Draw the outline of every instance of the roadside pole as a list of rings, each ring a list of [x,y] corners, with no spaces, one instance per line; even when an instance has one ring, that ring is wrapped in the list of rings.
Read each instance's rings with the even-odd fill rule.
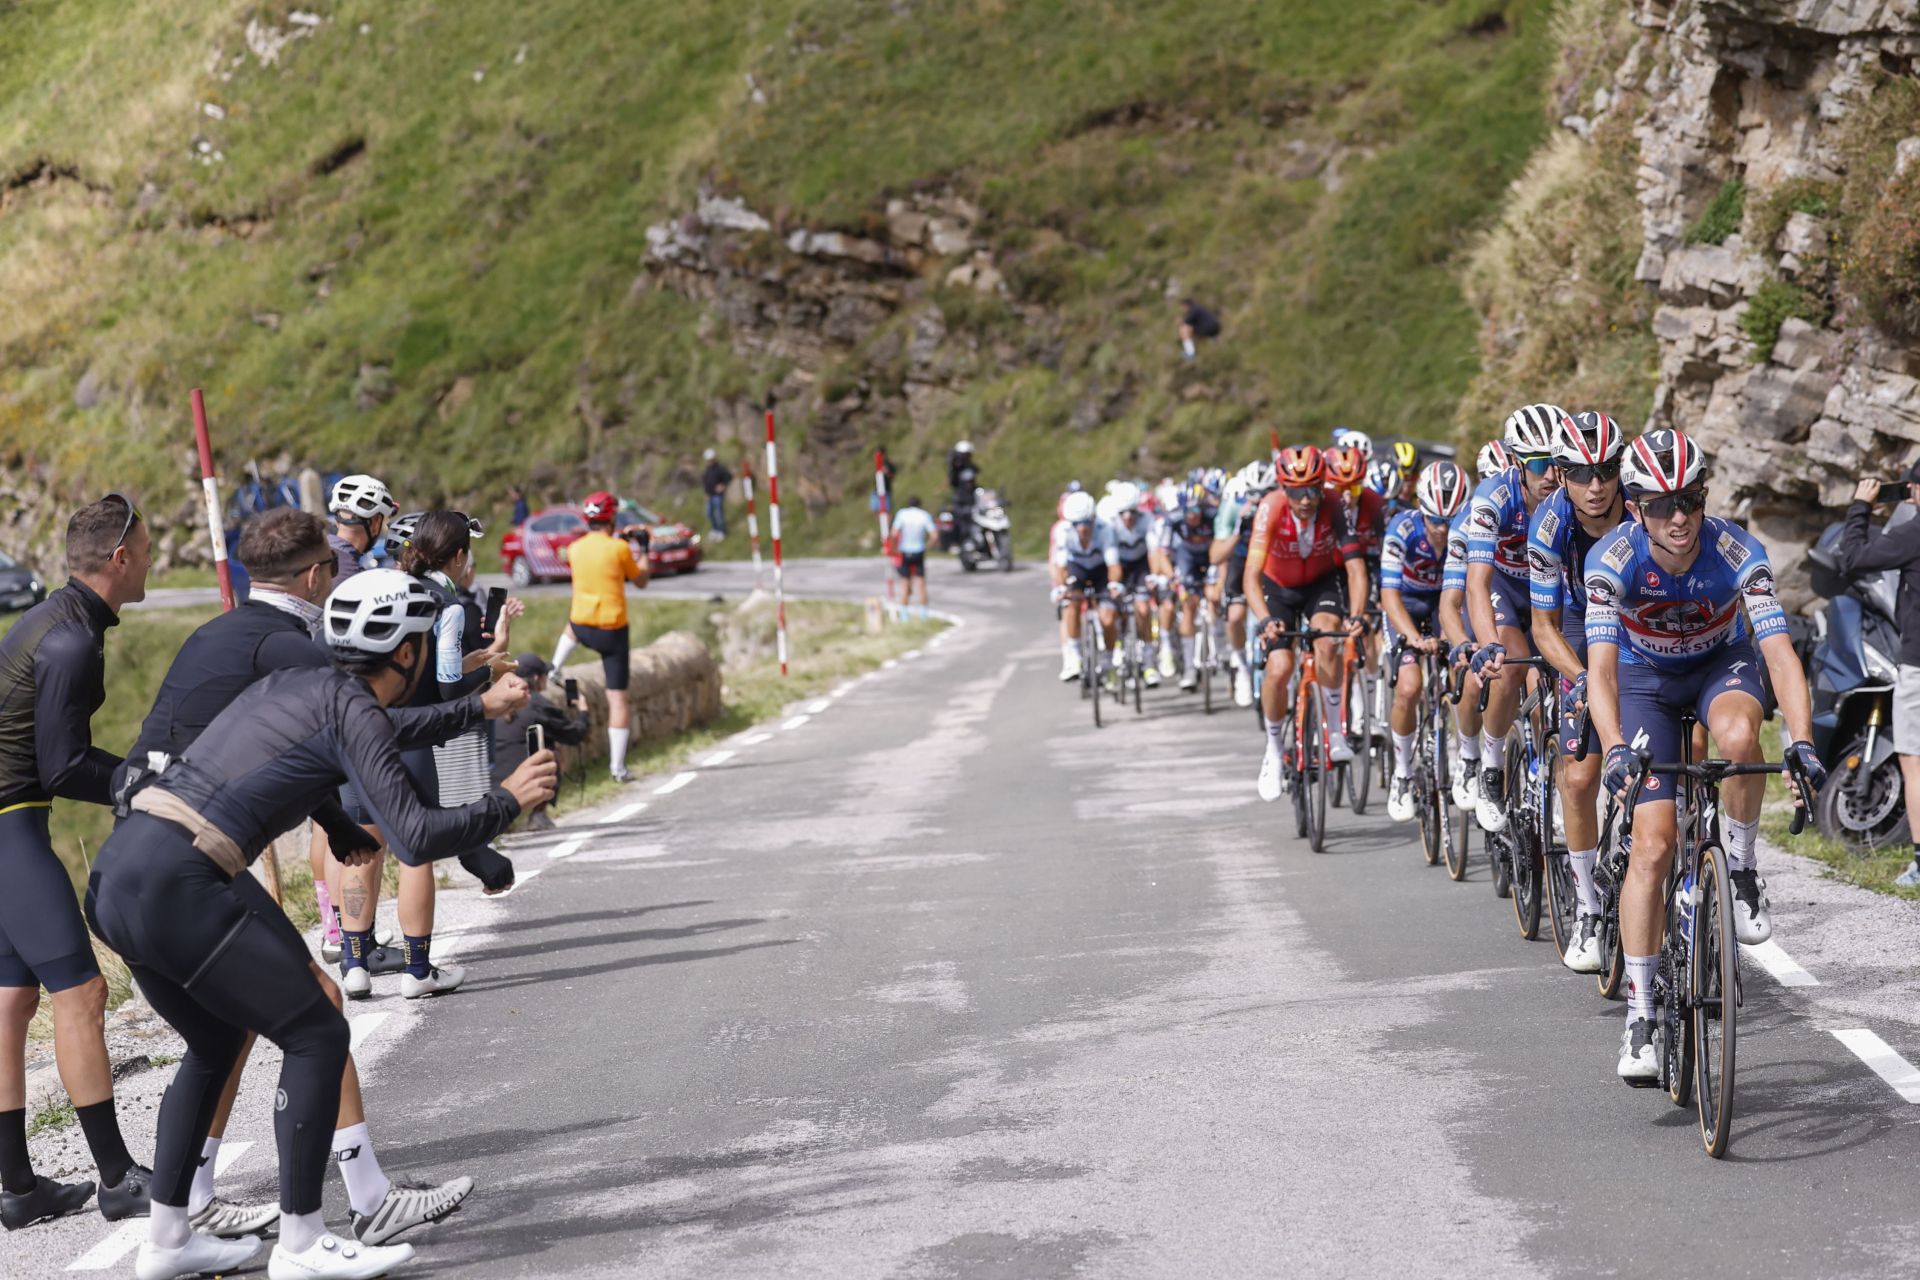
[[[880,534],[880,552],[883,563],[883,593],[890,612],[893,601],[895,576],[892,570],[888,550],[890,535],[890,500],[884,466],[884,453],[876,449],[874,457],[875,465],[875,485],[877,498]]]
[[[750,458],[742,458],[742,480],[747,509],[747,520],[756,589],[763,579],[763,571],[757,515],[757,507]]]
[[[221,504],[215,472],[202,390],[196,387],[189,392],[201,472],[208,527],[221,597],[223,611],[231,611],[236,605],[225,545]]]
[[[1270,461],[1277,463],[1281,450],[1277,429],[1270,428]]]
[[[781,529],[779,508],[777,454],[774,413],[770,408],[766,414],[766,440],[767,478],[769,501],[769,528],[773,554],[776,604],[776,641],[780,670],[784,679],[788,673],[788,638],[784,608],[784,594]]]

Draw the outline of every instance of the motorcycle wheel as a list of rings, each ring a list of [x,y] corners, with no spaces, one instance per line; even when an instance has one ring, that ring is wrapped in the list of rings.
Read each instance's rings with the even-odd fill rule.
[[[1904,845],[1911,839],[1902,798],[1902,782],[1896,757],[1890,757],[1859,786],[1852,772],[1837,767],[1816,798],[1814,817],[1819,832],[1843,843],[1856,856],[1870,856],[1880,849]],[[1857,741],[1840,754],[1842,760],[1865,745]]]

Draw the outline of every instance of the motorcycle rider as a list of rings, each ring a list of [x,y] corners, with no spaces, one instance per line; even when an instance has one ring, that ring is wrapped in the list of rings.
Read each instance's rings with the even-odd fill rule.
[[[951,448],[947,461],[947,472],[951,494],[950,508],[953,519],[953,534],[956,547],[965,547],[973,535],[972,515],[979,470],[972,443],[962,439]]]

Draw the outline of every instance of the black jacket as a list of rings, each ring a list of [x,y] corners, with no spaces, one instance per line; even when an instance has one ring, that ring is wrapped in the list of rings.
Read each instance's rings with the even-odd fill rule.
[[[1846,510],[1842,535],[1834,554],[1842,571],[1850,575],[1898,568],[1899,572],[1895,620],[1901,637],[1899,663],[1920,666],[1920,516],[1910,520],[1889,531],[1875,531],[1869,528],[1871,509],[1868,503],[1855,501]]]
[[[112,778],[121,758],[91,745],[90,718],[104,702],[104,635],[119,619],[100,597],[71,577],[66,585],[26,612],[0,642],[0,808],[61,798],[108,805]]]
[[[509,717],[493,722],[494,744],[492,779],[498,785],[527,759],[526,733],[535,724],[543,726],[548,745],[578,745],[585,741],[589,723],[586,711],[572,713],[539,694],[533,694],[524,708]]]
[[[733,474],[717,459],[707,464],[702,477],[703,491],[707,494],[724,493],[727,487],[732,482]]]

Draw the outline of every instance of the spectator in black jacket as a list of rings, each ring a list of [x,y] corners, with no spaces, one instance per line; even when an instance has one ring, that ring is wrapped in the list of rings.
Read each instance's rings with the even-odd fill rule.
[[[707,464],[703,473],[702,485],[706,498],[706,513],[716,542],[723,541],[726,533],[725,500],[726,491],[733,479],[732,473],[719,461],[715,449],[709,448],[702,455]]]
[[[549,749],[558,744],[577,746],[584,742],[590,724],[585,709],[570,702],[564,709],[544,696],[552,669],[545,659],[534,653],[523,653],[517,659],[517,673],[533,693],[526,705],[509,717],[494,723],[493,774],[496,782],[511,774],[527,756],[527,732],[536,724],[542,727]],[[528,811],[527,828],[536,831],[550,829],[555,825],[544,803]]]
[[[1901,638],[1893,702],[1892,739],[1902,773],[1909,824],[1915,836],[1914,861],[1894,882],[1903,886],[1920,887],[1920,813],[1916,813],[1916,800],[1920,798],[1920,518],[1910,520],[1890,530],[1876,531],[1868,527],[1872,505],[1882,501],[1910,500],[1920,506],[1920,464],[1919,460],[1906,471],[1904,489],[1889,485],[1883,497],[1880,479],[1862,479],[1847,510],[1836,557],[1842,570],[1850,575],[1895,569],[1899,571],[1895,618]]]
[[[1214,339],[1221,334],[1221,322],[1215,314],[1191,299],[1184,299],[1178,304],[1180,312],[1179,332],[1184,354],[1190,360],[1196,355],[1195,338]]]

